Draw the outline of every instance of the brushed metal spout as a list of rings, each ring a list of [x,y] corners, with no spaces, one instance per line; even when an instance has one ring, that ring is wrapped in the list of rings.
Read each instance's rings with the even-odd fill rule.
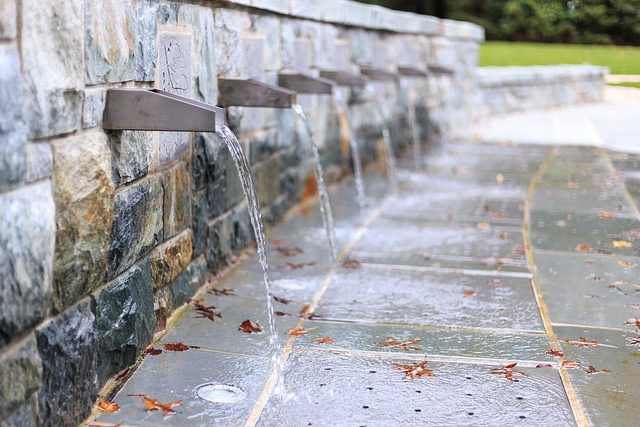
[[[332,94],[333,88],[335,84],[333,81],[324,78],[311,76],[306,74],[298,73],[282,73],[278,75],[278,86],[292,90],[298,93],[311,94]]]
[[[218,79],[218,87],[219,91],[218,100],[219,105],[223,107],[235,106],[256,107],[281,108],[291,108],[296,102],[296,94],[294,91],[281,87],[264,83],[253,79]]]
[[[105,107],[103,119],[103,128],[107,130],[137,130],[160,131],[196,132],[214,132],[216,123],[224,123],[224,109],[157,89],[122,88],[107,90]]]
[[[374,81],[398,81],[398,74],[383,69],[367,66],[361,66],[360,68],[361,74]]]
[[[344,71],[330,70],[323,70],[319,72],[321,77],[332,81],[339,86],[363,86],[368,83],[368,79],[360,75],[352,74],[348,72]]]
[[[428,67],[428,71],[433,74],[436,75],[449,75],[449,76],[454,74],[454,72],[452,69],[436,65],[429,65]]]
[[[427,72],[421,69],[409,66],[398,66],[397,68],[398,72],[401,76],[412,77],[425,77],[428,75]]]

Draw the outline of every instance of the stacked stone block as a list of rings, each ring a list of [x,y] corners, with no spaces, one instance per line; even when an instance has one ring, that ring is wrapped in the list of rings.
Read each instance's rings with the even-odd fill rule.
[[[101,388],[116,374],[135,363],[174,310],[188,301],[204,283],[207,273],[218,273],[254,240],[236,170],[221,140],[214,134],[102,130],[102,116],[109,87],[154,87],[216,105],[218,78],[256,78],[275,85],[279,71],[317,73],[322,69],[339,69],[356,72],[363,63],[391,69],[398,65],[421,66],[453,56],[460,105],[467,104],[469,79],[475,66],[463,50],[474,49],[483,35],[477,28],[459,22],[440,28],[437,20],[341,0],[313,2],[295,0],[202,2],[141,0],[1,0],[0,13],[0,425],[74,425],[88,416]],[[311,172],[306,136],[290,110],[228,108],[227,121],[239,137],[249,159],[266,223],[274,225],[299,198]],[[424,80],[412,80],[401,91],[392,84],[375,84],[375,97],[359,89],[339,89],[349,106],[352,130],[359,138],[367,160],[373,162],[383,123],[372,102],[381,102],[398,150],[407,144],[405,106],[415,108],[424,124],[435,105]],[[300,96],[320,143],[323,162],[336,180],[350,169],[345,126],[328,96]],[[451,40],[436,56],[433,45],[434,36]]]

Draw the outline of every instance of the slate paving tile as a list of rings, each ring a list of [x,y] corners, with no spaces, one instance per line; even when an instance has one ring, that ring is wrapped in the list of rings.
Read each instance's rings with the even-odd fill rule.
[[[427,362],[426,369],[432,369],[435,376],[416,378],[412,381],[403,381],[403,373],[394,372],[395,364],[413,364],[417,361],[303,352],[294,352],[290,357],[284,372],[288,392],[295,398],[279,401],[273,398],[269,401],[258,423],[262,426],[273,425],[298,425],[331,426],[338,424],[380,426],[391,425],[574,425],[573,418],[556,369],[521,368],[528,376],[511,383],[502,376],[489,374],[495,366],[433,362]]]
[[[627,305],[640,304],[640,288],[636,287],[640,265],[640,258],[596,256],[584,254],[566,254],[534,250],[533,256],[537,269],[537,282],[547,306],[548,314],[552,322],[614,328],[621,328],[621,319],[640,315],[640,311]],[[631,268],[617,262],[630,263]]]
[[[139,426],[183,426],[242,425],[250,413],[271,371],[268,359],[228,355],[206,351],[191,349],[187,351],[148,357],[113,400],[121,406],[119,411],[109,414],[105,413],[98,418],[98,422]],[[199,398],[196,393],[196,387],[206,383],[219,383],[238,387],[246,393],[246,398],[234,403],[212,403]],[[126,396],[130,394],[145,394],[165,404],[181,399],[181,405],[173,407],[178,413],[165,416],[158,410],[147,412],[145,406],[139,397]]]
[[[640,353],[637,346],[629,346],[627,339],[640,335],[636,327],[623,325],[625,319],[621,316],[617,327],[626,328],[630,332],[620,332],[608,330],[564,327],[553,327],[558,339],[575,340],[582,336],[589,341],[594,340],[603,345],[599,346],[578,347],[561,342],[562,350],[566,359],[580,363],[580,369],[568,369],[569,376],[577,392],[586,415],[591,425],[637,425],[637,416],[638,396],[640,392],[640,384],[638,380],[640,369]],[[608,370],[611,372],[587,374],[585,371],[591,365],[597,370]]]
[[[432,326],[443,326],[544,332],[530,282],[526,279],[499,277],[500,282],[491,282],[497,278],[449,273],[432,273],[391,269],[361,268],[353,270],[341,268],[332,279],[315,312],[327,319]]]
[[[493,258],[485,259],[481,258],[467,257],[443,256],[431,254],[426,256],[417,254],[393,254],[362,251],[350,251],[348,255],[348,259],[354,259],[362,263],[376,265],[387,265],[421,269],[425,271],[430,271],[437,270],[448,271],[452,270],[464,273],[466,271],[471,270],[474,274],[478,274],[482,273],[488,275],[492,274],[513,273],[530,277],[528,273],[529,269],[526,261],[504,260]]]
[[[354,247],[354,251],[381,252],[379,253],[414,255],[443,255],[480,258],[500,258],[517,261],[524,261],[523,241],[522,236],[515,227],[499,226],[484,228],[484,224],[472,226],[465,224],[438,224],[403,221],[381,218],[374,221]]]
[[[550,339],[545,335],[502,333],[493,333],[465,330],[456,330],[353,323],[325,321],[305,321],[303,328],[317,328],[305,335],[297,337],[294,343],[294,348],[306,348],[330,351],[350,351],[399,354],[404,355],[428,355],[434,357],[456,357],[498,360],[515,360],[539,363],[554,363],[554,357],[545,354],[550,347]],[[417,343],[407,345],[418,349],[405,350],[400,347],[384,346],[380,344],[390,337],[399,343],[408,340],[422,340]],[[313,340],[327,336],[335,340],[333,344],[318,343]]]
[[[640,220],[633,218],[617,217],[607,218],[596,215],[589,215],[573,213],[568,216],[564,213],[535,210],[531,212],[530,237],[531,245],[535,248],[571,252],[577,251],[610,254],[617,256],[633,256],[638,255],[640,248],[638,242],[634,245],[629,233],[633,236],[634,230],[640,229]],[[626,242],[632,246],[615,246],[614,241]],[[585,245],[591,248],[576,249],[576,245]],[[623,242],[617,245],[625,245]]]

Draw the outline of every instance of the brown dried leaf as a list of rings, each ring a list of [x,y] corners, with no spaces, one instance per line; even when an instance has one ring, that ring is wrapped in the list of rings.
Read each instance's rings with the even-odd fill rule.
[[[571,361],[563,361],[562,364],[562,368],[569,369],[575,369],[579,367],[579,363]]]
[[[591,251],[592,249],[592,247],[587,245],[581,244],[577,244],[574,246],[574,250],[579,251],[585,251],[583,252]]]
[[[205,306],[200,300],[196,300],[190,299],[187,301],[192,304],[196,307],[196,311],[199,315],[195,318],[206,318],[213,321],[215,317],[222,318],[221,313],[214,310],[217,307],[213,306]]]
[[[606,369],[601,370],[597,370],[596,368],[591,365],[589,365],[588,369],[583,370],[588,374],[607,373],[611,371]]]
[[[302,263],[296,264],[288,262],[287,263],[280,265],[275,266],[274,268],[278,269],[287,270],[295,270],[316,265],[316,262]]]
[[[463,297],[468,297],[475,296],[476,294],[476,292],[472,291],[464,291],[462,294]]]
[[[420,350],[419,348],[410,346],[410,344],[415,344],[422,341],[422,339],[418,339],[412,340],[409,339],[402,342],[399,342],[390,337],[386,337],[388,338],[383,342],[378,343],[384,347],[392,347],[401,348],[406,351],[411,350]]]
[[[179,343],[168,343],[163,346],[165,350],[170,351],[179,352],[189,350],[191,347],[182,343],[178,342]]]
[[[258,333],[262,331],[262,328],[258,323],[248,319],[244,321],[243,321],[239,327],[238,326],[238,330],[239,330],[246,333]]]
[[[560,351],[552,349],[549,349],[546,353],[547,355],[551,355],[555,357],[562,357],[565,355]]]
[[[628,337],[626,338],[627,344],[625,345],[630,346],[635,346],[640,348],[640,336],[638,337]]]
[[[174,406],[178,406],[181,404],[181,400],[176,401],[165,404],[160,403],[158,400],[154,399],[142,394],[128,394],[128,396],[134,396],[141,397],[142,402],[144,403],[147,408],[147,411],[158,410],[163,410],[163,417],[171,413],[175,413],[177,412],[171,408]]]
[[[208,292],[218,296],[232,296],[237,294],[233,293],[233,289],[229,289],[225,288],[226,289],[212,289]]]
[[[335,340],[329,337],[324,337],[320,338],[316,338],[315,337],[314,342],[318,343],[329,344],[334,344],[335,342]]]
[[[101,400],[98,404],[98,409],[102,410],[104,412],[108,413],[112,413],[118,411],[121,407],[116,403],[108,401]]]
[[[287,241],[283,239],[272,239],[271,242],[276,245],[282,245],[287,243]]]
[[[115,380],[118,381],[125,377],[129,374],[130,370],[130,368],[127,368],[117,376]],[[161,354],[161,351],[160,352]]]
[[[273,299],[276,301],[286,305],[290,303],[293,302],[287,299],[275,296],[273,296]]]
[[[635,325],[640,331],[640,319],[636,318],[630,318],[632,319],[627,319],[624,324],[627,325]]]
[[[361,267],[361,265],[360,261],[353,259],[344,259],[342,263],[342,267],[347,268],[353,269],[357,269]]]
[[[427,361],[426,359],[421,362],[413,365],[407,365],[395,364],[394,372],[401,372],[405,374],[403,378],[404,381],[409,381],[414,379],[414,377],[420,377],[424,376],[431,377],[435,377],[433,371],[425,368]]]
[[[307,328],[309,329],[301,328],[291,328],[287,330],[288,334],[296,336],[305,335],[310,331],[319,328],[317,327]]]
[[[279,252],[279,253],[285,257],[294,257],[300,254],[303,254],[304,252],[303,250],[297,247],[288,247],[278,246],[274,248]]]
[[[163,353],[162,350],[153,348],[149,348],[144,351],[149,355],[153,355],[152,356],[158,355]]]
[[[583,337],[579,337],[578,341],[574,340],[559,340],[562,342],[575,346],[583,348],[586,347],[592,346],[596,348],[601,344],[595,340],[587,341],[587,339]]]
[[[491,228],[491,224],[486,222],[478,222],[476,225],[477,228],[480,229],[489,229]]]
[[[491,371],[491,374],[504,375],[506,379],[507,379],[513,383],[514,379],[513,375],[529,376],[523,372],[517,371],[513,371],[513,368],[517,365],[517,361],[516,363],[512,363],[501,368],[496,368]]]

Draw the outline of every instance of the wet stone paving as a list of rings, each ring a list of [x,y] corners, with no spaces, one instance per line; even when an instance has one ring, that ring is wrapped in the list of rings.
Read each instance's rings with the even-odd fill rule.
[[[262,274],[255,255],[247,253],[223,276],[212,278],[199,296],[200,309],[192,304],[136,369],[105,397],[121,406],[115,413],[99,413],[91,425],[174,426],[238,425],[283,426],[496,425],[635,425],[640,387],[640,269],[640,187],[635,169],[640,157],[588,147],[559,147],[453,141],[425,155],[425,169],[419,173],[404,167],[399,174],[399,192],[390,195],[388,183],[374,167],[365,174],[366,209],[359,209],[354,182],[346,182],[330,190],[340,254],[336,267],[330,263],[320,214],[316,204],[300,205],[287,221],[270,232],[268,250],[281,352],[283,391],[274,376]],[[219,403],[199,398],[198,386],[211,383],[237,387],[236,391],[218,392]],[[162,410],[147,411],[140,395],[165,403],[181,401],[165,415]],[[246,319],[259,323],[263,332],[247,333],[238,329]],[[165,348],[171,343],[184,344],[177,352]]]

